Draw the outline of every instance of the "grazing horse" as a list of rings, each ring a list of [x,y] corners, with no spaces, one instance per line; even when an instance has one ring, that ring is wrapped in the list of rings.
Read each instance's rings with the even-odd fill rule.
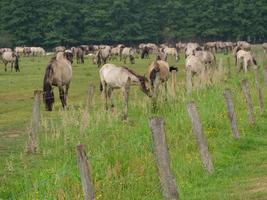
[[[178,62],[179,56],[176,48],[172,48],[166,47],[162,49],[164,50],[163,51],[166,55],[170,55],[175,57],[176,62]]]
[[[129,58],[129,59],[132,65],[133,64],[135,63],[134,52],[135,54],[134,49],[128,47],[124,47],[126,48],[123,48],[121,55],[123,59],[125,65],[126,63],[127,58]]]
[[[13,65],[15,68],[16,72],[19,71],[20,71],[19,66],[19,58],[18,60],[19,56],[14,52],[7,51],[3,53],[2,56],[2,60],[5,66],[5,71],[7,71],[7,67],[6,67],[9,62],[11,63],[11,72],[13,69]]]
[[[84,64],[84,51],[82,47],[76,47],[78,48],[72,47],[71,50],[73,54],[74,55],[76,56],[76,60],[77,64],[81,63]]]
[[[54,94],[52,88],[52,86],[57,86],[59,89],[59,94],[63,109],[67,106],[67,101],[68,91],[72,76],[72,62],[73,56],[72,52],[67,50],[68,51],[56,53],[58,54],[57,55],[51,59],[45,71],[45,73],[43,83],[43,99],[45,103],[46,109],[46,111],[52,111],[54,100]],[[64,88],[65,85],[65,90]]]
[[[156,86],[157,88],[157,85],[155,85],[159,83],[156,82],[157,74],[159,74],[159,79],[160,83],[164,84],[166,93],[167,95],[167,82],[170,75],[170,71],[174,68],[173,67],[169,67],[169,65],[166,61],[160,60],[155,60],[157,61],[153,61],[148,67],[147,71],[146,76],[150,81],[152,92]]]
[[[205,75],[206,71],[206,69],[205,65],[199,57],[194,55],[189,55],[186,59],[185,63],[186,67],[186,79],[187,91],[189,94],[192,90],[193,84],[193,77],[199,74],[201,83],[204,82]]]
[[[96,54],[93,58],[93,63],[98,65],[99,68],[102,64],[106,64],[106,63],[110,55],[111,49],[109,46],[105,46],[103,49],[99,49],[96,53]]]
[[[117,67],[115,64],[109,64],[109,63],[102,66],[99,72],[100,78],[100,92],[101,90],[103,95],[104,93],[105,101],[105,107],[107,111],[108,109],[108,101],[111,100],[111,96],[113,89],[121,89],[123,94],[124,100],[124,106],[123,119],[126,120],[128,116],[128,105],[129,91],[129,87],[132,85],[138,85],[142,92],[144,92],[147,96],[151,96],[148,89],[147,90],[146,84],[147,80],[146,77],[136,74],[135,72],[131,70],[126,67]],[[113,107],[113,105],[111,102],[111,107]]]
[[[210,68],[215,68],[216,64],[216,58],[214,54],[212,52],[204,50],[196,51],[194,49],[193,54],[194,55],[200,58],[200,59],[205,65],[207,69]]]
[[[252,55],[250,51],[246,51],[241,49],[242,48],[238,48],[236,51],[235,56],[235,62],[237,67],[237,71],[240,72],[242,68],[242,71],[243,69],[245,73],[247,73],[250,67],[258,68],[257,67],[257,63],[255,59]]]
[[[141,59],[148,58],[149,58],[149,54],[150,48],[146,46],[144,46],[141,53]]]

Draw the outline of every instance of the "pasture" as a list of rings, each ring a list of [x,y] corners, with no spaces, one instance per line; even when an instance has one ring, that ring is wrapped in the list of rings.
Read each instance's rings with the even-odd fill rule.
[[[156,164],[152,148],[151,135],[148,123],[149,118],[153,116],[163,116],[166,126],[166,134],[171,162],[171,167],[174,173],[181,199],[199,200],[210,199],[226,200],[231,199],[266,199],[267,193],[267,113],[260,114],[253,72],[237,74],[232,55],[230,55],[232,74],[231,78],[227,78],[227,73],[223,74],[212,86],[195,89],[190,95],[186,95],[185,84],[184,55],[180,55],[181,59],[177,65],[173,57],[169,64],[178,66],[177,81],[177,96],[168,95],[167,101],[160,95],[156,112],[152,112],[151,100],[135,87],[131,87],[129,102],[129,122],[121,122],[122,99],[120,91],[115,91],[113,97],[115,106],[113,112],[104,110],[104,102],[100,95],[98,68],[87,57],[84,64],[73,64],[73,79],[70,87],[67,111],[62,111],[57,89],[55,87],[55,108],[53,112],[45,112],[41,103],[41,126],[38,135],[38,149],[36,154],[28,155],[25,151],[27,140],[27,130],[30,124],[34,90],[42,88],[43,75],[50,57],[21,57],[20,72],[4,72],[4,65],[0,63],[0,182],[0,199],[83,199],[83,194],[77,162],[76,153],[76,145],[80,143],[85,144],[88,157],[90,161],[96,199],[162,199]],[[210,175],[203,169],[195,139],[192,134],[191,125],[186,108],[186,103],[192,100],[196,103],[215,169],[214,173]],[[229,87],[232,91],[241,139],[237,141],[233,139],[223,97],[223,90]],[[248,125],[246,106],[241,89],[240,83],[243,78],[248,78],[253,102],[256,121],[255,125]],[[83,124],[82,116],[85,106],[89,82],[95,85],[95,91],[92,105],[89,110],[88,125],[84,131],[80,131]],[[265,108],[267,108],[267,87],[263,78],[263,68],[264,63],[262,51],[254,47],[259,59],[261,79]],[[127,64],[129,68],[143,74],[154,57],[149,59],[136,59],[135,65]],[[217,54],[217,63],[222,57],[226,71],[226,59],[228,55]],[[111,63],[123,65],[119,60]],[[171,79],[169,85],[170,94]]]

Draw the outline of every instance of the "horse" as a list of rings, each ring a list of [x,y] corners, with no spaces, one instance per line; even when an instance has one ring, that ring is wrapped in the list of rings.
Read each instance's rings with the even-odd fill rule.
[[[164,50],[163,51],[166,55],[170,55],[175,57],[176,62],[178,62],[179,56],[176,48],[172,48],[166,47],[162,49]]]
[[[206,68],[210,68],[215,67],[216,63],[216,59],[215,55],[212,52],[203,50],[197,51],[194,50],[193,52],[193,56],[194,55],[200,58],[201,61],[205,64]]]
[[[66,49],[66,47],[62,46],[58,46],[54,48],[54,50],[56,53],[60,52],[64,52]]]
[[[29,57],[31,53],[31,48],[29,47],[24,47],[23,50],[24,57],[25,56]]]
[[[127,58],[129,58],[129,59],[132,65],[133,64],[135,63],[134,53],[134,49],[128,47],[124,47],[126,48],[123,48],[121,55],[123,59],[125,65],[126,63]]]
[[[249,67],[252,67],[257,68],[257,63],[255,59],[252,55],[251,52],[247,51],[244,50],[239,47],[236,51],[235,56],[235,62],[237,67],[237,71],[240,72],[242,68],[246,74],[247,73],[249,69]]]
[[[67,102],[68,91],[70,84],[72,76],[72,69],[73,55],[71,51],[67,50],[63,52],[58,52],[56,56],[51,59],[47,67],[46,68],[44,77],[43,82],[43,98],[45,105],[46,112],[47,111],[52,111],[53,107],[54,99],[54,95],[52,86],[57,86],[59,89],[59,94],[63,109],[65,109]]]
[[[84,64],[84,50],[80,47],[74,48],[76,47],[72,48],[73,55],[77,56],[76,57],[76,61],[78,65],[80,63]]]
[[[199,75],[200,75],[200,79],[202,83],[203,82],[205,77],[206,69],[205,65],[198,56],[193,55],[189,55],[186,59],[185,66],[186,64],[186,78],[187,92],[190,93],[192,89],[193,85],[193,80],[192,80],[194,76]]]
[[[161,51],[159,51],[156,56],[156,60],[160,60],[167,61],[167,54],[165,52]]]
[[[202,50],[202,49],[199,45],[198,43],[189,43],[186,45],[185,52],[185,57],[186,59],[189,55],[193,55],[194,50]]]
[[[11,63],[11,72],[13,69],[13,65],[15,68],[16,72],[20,71],[19,66],[19,58],[18,54],[14,53],[16,52],[9,51],[7,51],[3,53],[2,56],[2,60],[5,66],[5,72],[7,71],[7,67],[6,67],[8,63]]]
[[[96,53],[97,54],[93,57],[93,61],[94,65],[96,63],[98,66],[99,68],[102,64],[106,64],[107,61],[110,55],[111,47],[109,46],[103,46],[103,49],[99,49]]]
[[[146,85],[147,80],[146,77],[139,75],[133,71],[126,67],[119,67],[113,64],[108,63],[102,66],[99,71],[100,79],[100,90],[104,96],[105,98],[105,109],[108,110],[109,108],[108,101],[111,100],[112,91],[115,89],[121,89],[122,91],[123,96],[124,100],[124,104],[123,119],[127,121],[128,115],[128,105],[129,93],[129,89],[131,85],[138,85],[142,92],[144,92],[147,96],[151,97],[151,95]],[[111,107],[113,107],[113,105],[111,102]]]
[[[158,87],[157,83],[158,84],[164,84],[166,95],[167,93],[167,82],[169,78],[170,74],[170,71],[174,69],[174,67],[170,67],[168,63],[166,61],[160,60],[155,60],[157,61],[153,61],[148,67],[146,74],[146,76],[150,82],[151,88],[151,89],[154,93],[154,88]],[[157,81],[157,76],[158,74],[159,82],[157,82]],[[158,94],[153,94],[156,95]]]
[[[144,46],[141,53],[141,59],[142,59],[146,58],[144,57],[149,58],[149,54],[150,48],[146,46]]]
[[[237,46],[242,47],[240,48],[246,51],[250,51],[251,50],[251,46],[250,43],[249,43],[245,41],[238,41],[237,44]]]

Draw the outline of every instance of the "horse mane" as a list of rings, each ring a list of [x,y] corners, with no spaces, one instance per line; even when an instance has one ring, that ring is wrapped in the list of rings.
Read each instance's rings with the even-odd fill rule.
[[[144,76],[139,75],[135,72],[127,67],[123,66],[125,67],[121,67],[126,70],[130,73],[135,76],[140,80],[140,78],[144,78]]]
[[[143,92],[147,94],[148,92],[148,90],[145,84],[145,83],[147,80],[148,79],[144,76],[139,75],[137,74],[132,70],[126,67],[121,67],[126,70],[130,73],[138,78],[141,84],[141,89],[142,87]]]

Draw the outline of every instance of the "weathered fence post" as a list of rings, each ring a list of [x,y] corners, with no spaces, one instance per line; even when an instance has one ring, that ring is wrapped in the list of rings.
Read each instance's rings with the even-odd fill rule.
[[[94,194],[92,180],[90,171],[90,167],[88,159],[86,154],[84,145],[80,144],[81,145],[77,145],[77,163],[80,171],[80,175],[83,189],[84,193],[84,199],[87,200],[94,200]]]
[[[231,93],[230,89],[225,89],[224,94],[226,104],[228,113],[228,117],[230,121],[231,125],[231,127],[234,138],[239,139],[240,137],[240,136],[237,126],[237,122],[235,113],[234,108],[234,106]]]
[[[267,85],[267,65],[264,69],[264,76],[266,87]]]
[[[227,57],[228,73],[228,76],[230,79],[231,75],[231,66],[230,57]]]
[[[264,112],[264,105],[262,92],[260,84],[259,73],[258,68],[254,70],[255,74],[255,79],[256,85],[258,96],[260,111],[262,115]]]
[[[90,107],[92,103],[95,89],[95,86],[93,84],[89,84],[88,91],[87,99],[86,104],[86,109],[87,111]]]
[[[196,107],[194,102],[189,102],[187,106],[187,108],[191,121],[193,128],[193,132],[196,138],[200,152],[202,161],[205,168],[209,173],[212,173],[214,170],[213,164],[211,159],[209,155],[207,143],[204,135],[203,132],[201,124],[197,111]]]
[[[172,74],[172,84],[173,96],[176,97],[176,84],[177,72],[177,68],[172,68],[171,72]]]
[[[30,127],[28,131],[28,135],[27,152],[30,153],[35,153],[37,148],[37,135],[36,135],[38,131],[39,127],[40,119],[40,101],[42,93],[43,92],[39,90],[35,90],[34,93],[34,100],[32,113],[32,117]]]
[[[169,157],[167,144],[165,134],[164,125],[164,121],[163,119],[159,117],[154,117],[156,118],[151,118],[149,124],[151,130],[153,142],[153,150],[155,154],[156,158],[158,171],[161,185],[163,191],[163,195],[166,200],[177,200],[179,199],[179,195],[177,190],[175,178],[172,172],[171,173],[170,163],[170,159]]]
[[[255,122],[254,116],[253,113],[253,107],[251,97],[248,86],[248,82],[245,78],[243,81],[242,79],[242,88],[243,92],[247,105],[248,113],[247,111],[248,115],[248,120],[250,124],[254,124]]]
[[[87,128],[89,119],[89,115],[88,111],[90,108],[92,104],[93,98],[95,87],[94,85],[90,84],[89,83],[88,92],[86,103],[85,110],[83,112],[82,116],[80,129],[80,133],[83,133],[86,128]]]

